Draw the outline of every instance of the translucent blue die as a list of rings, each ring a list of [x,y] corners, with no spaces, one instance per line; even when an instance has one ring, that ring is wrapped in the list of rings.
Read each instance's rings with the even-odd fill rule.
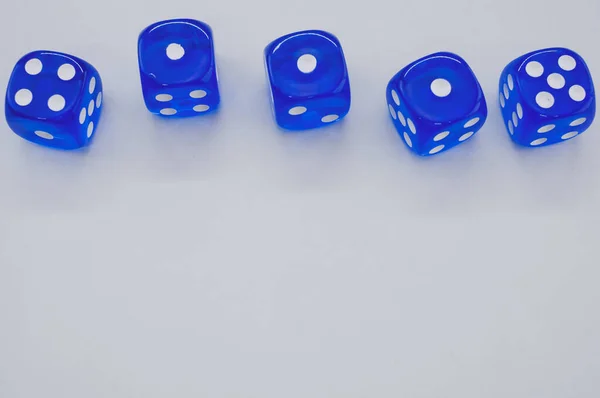
[[[427,156],[443,152],[471,138],[485,123],[487,116],[487,107],[485,98],[480,85],[472,70],[464,60],[456,54],[441,52],[424,57],[405,67],[390,80],[386,89],[387,104],[394,125],[408,147],[418,155]]]
[[[332,34],[318,30],[309,30],[289,34],[275,40],[267,46],[264,53],[267,78],[269,83],[274,115],[278,126],[288,130],[302,130],[320,127],[340,120],[350,111],[351,97],[348,73],[345,58],[339,40]]]
[[[50,51],[35,51],[24,56],[16,63],[8,84],[5,105],[5,114],[8,125],[18,135],[27,140],[44,146],[61,149],[76,149],[86,146],[91,142],[100,119],[102,108],[102,83],[99,73],[92,65],[72,55]]]
[[[520,57],[509,64],[501,74],[499,88],[499,100],[503,118],[508,132],[514,142],[520,145],[531,147],[545,146],[566,141],[584,133],[594,120],[596,104],[593,82],[587,66],[583,59],[573,51],[563,48],[550,48],[529,53]]]
[[[220,98],[212,29],[205,23],[190,19],[175,19],[154,23],[141,32],[138,39],[138,59],[143,95],[146,106],[150,112],[167,117],[186,117],[210,112],[216,110],[220,102]]]

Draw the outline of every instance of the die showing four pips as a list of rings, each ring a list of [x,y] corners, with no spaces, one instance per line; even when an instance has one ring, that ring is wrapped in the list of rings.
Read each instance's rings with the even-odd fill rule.
[[[14,67],[6,92],[5,115],[10,128],[22,138],[44,146],[61,149],[75,149],[90,145],[98,127],[102,109],[103,90],[100,75],[93,66],[77,57],[53,51],[34,51],[21,58]],[[453,53],[441,52],[425,56],[403,68],[391,78],[386,88],[386,107],[402,140],[412,152],[424,156],[439,154],[471,139],[485,124],[488,112],[486,100],[475,74],[465,60]],[[529,147],[539,147],[566,141],[580,135],[589,128],[595,117],[595,92],[589,69],[581,56],[566,48],[550,48],[525,54],[508,64],[500,77],[499,106],[509,136],[517,144]],[[340,40],[331,33],[319,30],[306,30],[285,35],[268,44],[264,51],[264,61],[272,108],[277,125],[285,130],[305,130],[323,127],[342,120],[351,109],[350,79]],[[154,23],[142,31],[138,38],[138,60],[143,99],[148,110],[160,117],[169,118],[196,116],[216,111],[220,104],[219,82],[212,29],[206,23],[191,19],[173,19]]]
[[[99,73],[93,66],[79,58],[62,53],[50,51],[34,51],[21,58],[17,63],[10,78],[6,94],[5,113],[7,123],[15,133],[25,139],[41,145],[59,149],[76,149],[87,145],[92,142],[101,116],[103,105],[103,85]]]

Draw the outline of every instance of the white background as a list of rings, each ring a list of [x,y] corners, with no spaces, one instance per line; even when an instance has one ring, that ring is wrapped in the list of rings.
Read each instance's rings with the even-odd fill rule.
[[[504,65],[525,52],[551,46],[567,46],[580,53],[600,82],[600,3],[596,0],[457,0],[451,1],[199,0],[24,0],[3,2],[0,17],[0,86],[5,87],[16,59],[35,49],[51,49],[79,55],[97,67],[105,83],[104,113],[93,145],[86,151],[60,152],[29,144],[0,123],[0,398],[199,398],[441,397],[448,398],[589,398],[600,395],[600,244],[600,123],[575,140],[548,148],[520,149],[513,145],[503,127],[497,103],[497,82]],[[393,128],[385,102],[385,84],[400,68],[423,55],[442,50],[457,52],[471,64],[487,95],[491,115],[476,138],[444,154],[424,160],[409,153]],[[338,35],[346,53],[353,96],[352,111],[341,124],[303,134],[283,134],[273,122],[265,83],[262,50],[272,39],[295,30],[321,28]],[[147,112],[142,101],[136,58],[137,34],[153,21],[186,16],[206,21],[214,28],[223,102],[219,114],[187,120],[160,120]]]

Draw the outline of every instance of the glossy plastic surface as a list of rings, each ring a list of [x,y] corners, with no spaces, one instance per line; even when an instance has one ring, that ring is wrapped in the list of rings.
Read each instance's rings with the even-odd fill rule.
[[[96,69],[88,63],[71,55],[50,51],[34,51],[21,58],[16,64],[11,75],[6,93],[5,112],[7,123],[15,133],[25,139],[44,146],[61,149],[75,149],[88,145],[92,140],[101,116],[103,91],[102,81]]]
[[[192,116],[209,113],[219,108],[220,96],[212,30],[208,25],[200,21],[189,19],[176,19],[154,23],[139,34],[138,45],[138,58],[142,89],[146,106],[150,112],[170,118]]]
[[[469,139],[477,133],[487,120],[487,104],[478,80],[465,60],[455,54],[442,52],[424,57],[405,67],[390,80],[386,89],[387,106],[395,127],[408,147],[418,155],[426,156],[441,153]]]
[[[288,130],[303,130],[321,127],[340,120],[348,113],[351,103],[351,97],[348,73],[342,48],[337,38],[328,32],[316,30],[309,30],[289,34],[274,41],[267,46],[264,53],[265,64],[275,118],[279,126]]]
[[[541,147],[567,141],[582,134],[594,121],[596,110],[596,103],[594,85],[588,68],[582,57],[573,51],[565,48],[550,48],[536,51],[523,55],[509,64],[501,74],[499,85],[499,102],[505,126],[512,140],[519,145],[530,147]]]

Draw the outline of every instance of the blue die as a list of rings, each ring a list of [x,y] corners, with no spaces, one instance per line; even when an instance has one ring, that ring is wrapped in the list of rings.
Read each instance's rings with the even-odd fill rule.
[[[220,98],[212,30],[206,23],[190,19],[175,19],[154,23],[141,32],[138,39],[138,59],[143,95],[148,110],[153,113],[170,117],[181,117],[192,116],[216,110],[220,102]]]
[[[274,115],[279,126],[288,130],[302,130],[320,127],[342,119],[349,112],[351,101],[349,78],[344,55],[339,41],[333,34],[318,30],[309,30],[289,34],[279,38],[268,45],[264,52],[267,77],[269,83]]]
[[[386,89],[387,105],[395,127],[408,147],[417,154],[424,156],[436,154],[449,149],[471,138],[485,123],[487,116],[487,107],[485,98],[480,85],[472,70],[462,58],[452,53],[442,52],[424,57],[405,67],[390,80]]]
[[[8,84],[5,105],[5,114],[8,125],[18,135],[27,140],[44,146],[61,149],[77,149],[89,144],[99,123],[102,107],[102,82],[98,72],[91,64],[71,55],[50,51],[34,51],[24,56],[16,63]]]
[[[503,118],[509,134],[514,142],[520,145],[532,147],[545,146],[566,141],[584,132],[594,120],[596,103],[593,82],[588,68],[584,60],[573,51],[563,48],[551,48],[528,53],[511,62],[502,72],[499,87],[499,100]]]

